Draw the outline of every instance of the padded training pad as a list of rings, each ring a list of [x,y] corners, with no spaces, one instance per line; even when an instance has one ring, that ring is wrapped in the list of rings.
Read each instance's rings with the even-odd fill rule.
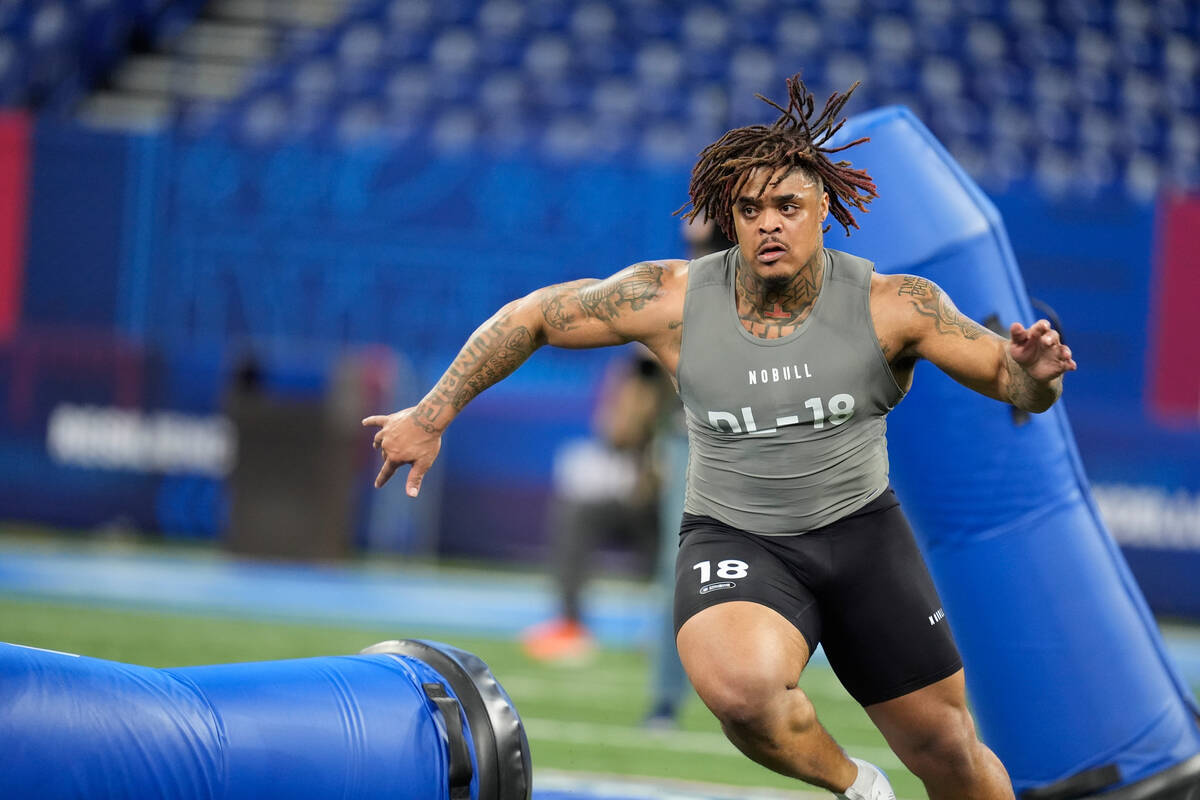
[[[1152,617],[1093,503],[1064,409],[1070,398],[1070,374],[1066,379],[1065,402],[1018,425],[1009,406],[970,392],[927,363],[919,364],[913,389],[888,421],[892,479],[916,530],[965,660],[974,709],[984,738],[1006,764],[1018,790],[1047,784],[1095,766],[1116,762],[1126,782],[1151,775],[1200,752],[1193,697],[1169,662]],[[981,322],[995,314],[1005,329],[1015,320],[1030,325],[1035,319],[1003,225],[993,205],[908,109],[891,107],[854,117],[838,137],[842,141],[870,135],[871,141],[844,154],[876,179],[880,195],[848,241],[832,230],[825,243],[872,259],[882,273],[912,273],[939,283],[965,315]],[[1081,369],[1086,369],[1088,353],[1076,353]]]
[[[156,669],[0,643],[0,782],[6,796],[48,798],[261,798],[385,797],[424,800],[448,797],[448,757],[443,720],[421,685],[446,682],[442,675],[421,661],[388,653],[168,669]]]

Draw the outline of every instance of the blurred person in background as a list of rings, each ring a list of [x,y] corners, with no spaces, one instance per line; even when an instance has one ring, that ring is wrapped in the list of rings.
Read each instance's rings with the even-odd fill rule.
[[[877,193],[868,174],[830,156],[858,143],[828,147],[851,92],[833,94],[818,115],[806,86],[794,75],[775,123],[734,129],[703,150],[691,176],[689,218],[713,219],[738,246],[696,260],[641,261],[604,280],[587,279],[546,287],[508,304],[475,331],[434,389],[415,407],[365,419],[385,460],[375,483],[382,487],[402,465],[411,465],[406,489],[414,497],[439,451],[443,431],[472,398],[512,372],[543,344],[579,349],[641,341],[675,380],[687,412],[690,450],[687,498],[676,574],[675,617],[680,658],[696,691],[740,751],[764,766],[853,800],[895,800],[888,779],[876,766],[846,755],[819,722],[814,707],[797,683],[813,649],[822,642],[831,666],[907,767],[923,781],[931,800],[1013,800],[1012,785],[1001,762],[978,738],[967,706],[961,660],[927,570],[888,479],[884,418],[910,387],[916,362],[926,358],[968,388],[1036,414],[1058,401],[1064,373],[1077,367],[1048,322],[1012,323],[1007,340],[963,316],[937,285],[913,275],[876,275],[870,262],[823,246],[829,214],[847,231]]]
[[[675,646],[675,632],[669,608],[674,591],[675,564],[686,491],[687,433],[683,408],[665,373],[648,352],[638,349],[629,362],[621,362],[605,381],[593,420],[596,436],[567,443],[556,453],[549,529],[553,542],[553,564],[560,597],[561,616],[531,628],[522,634],[523,650],[537,660],[572,663],[590,656],[596,643],[582,620],[581,597],[596,546],[608,541],[631,545],[644,564],[654,563],[656,590],[664,610],[651,643],[652,678],[650,707],[645,724],[656,729],[673,726],[690,687]],[[733,243],[709,220],[684,222],[683,235],[690,259],[728,249]]]
[[[678,395],[673,392],[664,398],[658,411],[653,448],[655,472],[659,479],[658,527],[659,533],[659,552],[656,571],[656,592],[661,599],[663,615],[657,624],[659,633],[651,640],[651,662],[652,675],[650,708],[645,721],[648,727],[661,729],[675,726],[690,687],[675,645],[675,629],[670,611],[674,596],[676,558],[679,548],[680,524],[685,508],[688,450],[686,416]],[[695,259],[713,253],[726,250],[734,244],[712,221],[693,219],[684,221],[683,232],[689,259]]]
[[[522,634],[523,649],[530,657],[544,661],[577,662],[587,658],[594,649],[594,639],[582,620],[581,596],[599,545],[619,542],[632,548],[648,571],[655,559],[657,479],[652,469],[650,446],[660,408],[673,391],[667,378],[651,355],[641,349],[613,366],[604,380],[593,418],[594,437],[569,441],[556,451],[553,467],[553,486],[548,525],[552,546],[552,563],[560,594],[561,616],[530,628]]]

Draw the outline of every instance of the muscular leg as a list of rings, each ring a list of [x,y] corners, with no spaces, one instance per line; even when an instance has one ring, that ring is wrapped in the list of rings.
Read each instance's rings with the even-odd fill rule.
[[[775,771],[836,792],[843,792],[854,780],[858,770],[818,721],[812,704],[796,684],[810,654],[804,636],[780,614],[761,604],[732,600],[707,608],[691,617],[680,629],[677,640],[681,661],[699,696],[720,722],[728,738],[748,757]]]
[[[960,671],[929,686],[894,699],[865,707],[867,712],[902,762],[924,782],[930,800],[1013,800],[1014,794],[1008,774],[998,758],[977,738],[974,724],[966,707],[964,673]]]

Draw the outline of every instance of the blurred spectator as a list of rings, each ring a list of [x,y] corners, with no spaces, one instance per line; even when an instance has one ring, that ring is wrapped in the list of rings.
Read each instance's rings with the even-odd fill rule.
[[[660,408],[653,449],[656,469],[660,484],[659,509],[659,554],[655,582],[661,612],[651,650],[652,670],[651,705],[646,720],[646,726],[660,728],[674,726],[690,687],[676,648],[672,612],[675,578],[675,564],[679,543],[679,529],[685,503],[688,451],[686,425],[682,405],[676,393],[671,393]],[[710,221],[685,223],[683,231],[690,259],[732,247],[733,243]]]
[[[581,621],[581,596],[596,548],[604,544],[621,542],[631,547],[649,573],[656,548],[656,514],[657,480],[652,471],[649,449],[659,410],[671,388],[664,374],[649,354],[639,349],[629,360],[618,363],[604,383],[593,421],[594,437],[567,442],[558,450],[554,462],[554,492],[548,521],[553,544],[553,564],[560,591],[561,617],[531,628],[522,636],[525,653],[538,660],[571,661],[586,658],[594,648],[593,637]]]
[[[580,595],[594,548],[603,541],[627,541],[647,560],[657,543],[655,589],[661,612],[651,650],[653,686],[646,724],[651,727],[672,727],[690,688],[675,646],[671,614],[676,552],[686,490],[687,438],[682,406],[665,373],[650,356],[638,352],[631,364],[621,365],[616,383],[603,394],[596,415],[597,438],[566,443],[555,458],[555,504],[551,517],[555,542],[555,567],[562,595],[562,617],[527,630],[522,642],[528,655],[543,660],[568,661],[585,659],[595,647],[593,637],[581,620]],[[684,225],[689,259],[731,247],[732,243],[710,222]]]

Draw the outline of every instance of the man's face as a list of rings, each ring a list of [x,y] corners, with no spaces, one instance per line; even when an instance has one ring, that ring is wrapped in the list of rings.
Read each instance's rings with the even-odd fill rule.
[[[828,197],[815,179],[802,170],[794,169],[786,174],[781,170],[773,173],[765,169],[754,171],[733,204],[732,213],[742,261],[762,279],[774,282],[790,280],[823,247],[822,226],[828,211]]]

